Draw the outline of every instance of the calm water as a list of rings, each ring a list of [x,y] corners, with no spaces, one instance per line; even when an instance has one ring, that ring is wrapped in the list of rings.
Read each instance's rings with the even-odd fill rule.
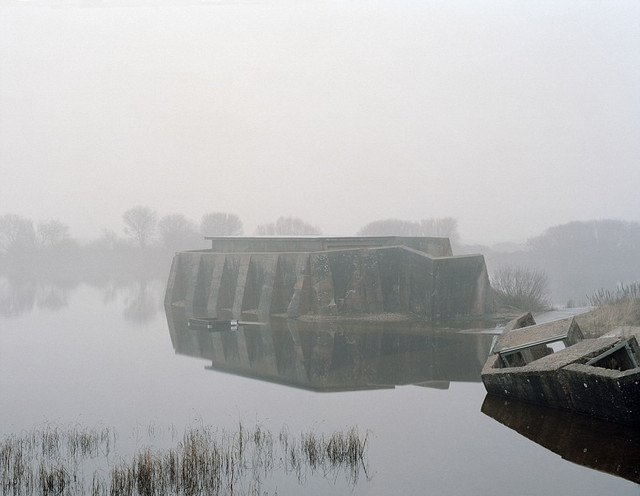
[[[432,330],[397,324],[312,324],[273,322],[267,328],[240,327],[236,333],[189,330],[180,311],[165,311],[162,303],[165,279],[92,285],[84,283],[67,288],[35,281],[19,283],[0,277],[0,393],[0,429],[3,437],[48,424],[112,428],[118,433],[117,450],[125,459],[143,446],[164,447],[174,445],[186,427],[206,425],[232,429],[241,421],[246,425],[259,424],[277,433],[284,425],[293,433],[313,431],[324,435],[356,425],[361,432],[370,432],[366,473],[354,485],[342,476],[316,474],[301,482],[282,473],[266,479],[263,489],[271,494],[494,494],[561,494],[565,495],[640,494],[637,474],[640,440],[638,433],[604,423],[486,400],[479,374],[491,342],[491,334],[454,330]]]

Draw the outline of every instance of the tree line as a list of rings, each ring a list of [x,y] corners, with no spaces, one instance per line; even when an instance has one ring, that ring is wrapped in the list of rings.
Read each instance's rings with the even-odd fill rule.
[[[382,236],[386,235],[447,237],[451,240],[455,254],[483,253],[494,286],[510,288],[514,283],[513,278],[536,282],[545,281],[544,301],[558,304],[582,304],[591,295],[602,288],[615,289],[618,284],[640,281],[640,223],[617,220],[576,221],[550,227],[541,234],[531,238],[517,249],[509,251],[482,245],[465,245],[461,243],[456,218],[444,217],[409,221],[391,218],[372,221],[358,230],[357,235]],[[166,265],[166,255],[180,250],[206,248],[205,236],[236,236],[245,234],[243,223],[237,214],[222,212],[205,213],[197,223],[178,213],[160,216],[153,209],[143,206],[135,206],[123,212],[121,233],[105,230],[100,238],[81,244],[70,236],[69,227],[57,219],[36,223],[26,217],[15,214],[0,215],[0,260],[4,259],[7,268],[19,255],[46,254],[46,260],[54,260],[58,253],[60,261],[77,266],[82,258],[90,265],[97,258],[106,263],[111,256],[113,266],[132,265],[136,268],[145,264]],[[323,235],[319,228],[297,217],[287,216],[256,227],[252,235]]]
[[[112,230],[104,230],[101,238],[90,242],[114,249],[125,245],[134,246],[143,249],[160,247],[170,251],[202,247],[204,236],[240,236],[246,233],[239,215],[226,212],[210,212],[203,215],[198,224],[179,212],[160,217],[151,207],[137,205],[126,210],[122,216],[122,235]],[[0,216],[0,254],[8,255],[25,254],[41,251],[67,250],[77,246],[77,241],[70,236],[69,227],[58,219],[35,223],[32,219],[12,213]],[[396,219],[382,219],[367,224],[358,231],[358,235],[381,236],[386,235],[409,236],[428,236],[449,237],[454,244],[458,242],[457,222],[453,217],[424,219],[416,222]],[[293,216],[282,216],[272,222],[258,225],[253,233],[257,236],[318,235],[324,234],[319,228],[304,220]]]
[[[548,282],[548,293],[552,303],[570,306],[588,304],[589,297],[602,288],[614,289],[620,285],[640,281],[640,223],[610,219],[601,220],[576,221],[550,227],[540,234],[531,238],[517,250],[506,252],[497,250],[484,246],[466,246],[459,250],[467,253],[474,252],[483,254],[488,268],[494,277],[506,268],[514,270],[524,267],[537,274],[540,278],[545,277]]]
[[[373,221],[358,229],[357,236],[432,236],[449,238],[457,254],[478,253],[484,254],[498,304],[504,309],[542,310],[554,304],[576,305],[587,304],[591,296],[603,291],[615,291],[626,284],[638,285],[640,280],[640,223],[617,220],[576,221],[550,227],[541,234],[531,238],[517,250],[501,251],[484,245],[468,246],[460,244],[457,219],[446,217],[412,221],[390,218]],[[27,256],[38,253],[47,255],[40,258],[41,264],[62,261],[60,279],[69,278],[69,272],[88,272],[97,281],[110,277],[96,270],[96,260],[107,268],[110,275],[116,266],[129,274],[137,274],[144,280],[159,267],[166,267],[166,253],[207,247],[203,236],[239,236],[244,234],[243,223],[238,215],[225,212],[210,212],[203,215],[198,224],[180,213],[161,216],[149,207],[139,205],[130,208],[122,214],[122,235],[105,229],[101,238],[87,242],[83,246],[70,236],[69,226],[58,220],[36,222],[26,217],[12,213],[0,216],[0,260],[5,260],[3,271],[13,266],[17,270],[28,268],[34,261]],[[253,234],[258,236],[279,235],[323,235],[320,229],[299,218],[288,216],[257,226]],[[15,265],[16,258],[21,255],[25,264]]]
[[[123,225],[121,234],[111,230],[104,229],[101,238],[90,241],[88,245],[95,244],[115,248],[127,245],[144,249],[161,247],[171,251],[202,246],[204,236],[239,236],[244,234],[243,223],[238,215],[225,212],[210,212],[203,215],[198,224],[179,212],[159,217],[156,211],[146,206],[139,205],[130,208],[123,213],[122,218]],[[69,226],[58,220],[52,220],[36,223],[30,218],[13,213],[0,216],[0,254],[7,255],[27,254],[44,251],[67,250],[77,247],[78,242],[70,236]],[[318,228],[298,218],[292,217],[280,217],[276,221],[256,227],[255,235],[318,235],[322,234]]]

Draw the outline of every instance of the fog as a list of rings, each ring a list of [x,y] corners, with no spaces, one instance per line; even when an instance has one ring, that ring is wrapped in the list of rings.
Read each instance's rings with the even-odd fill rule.
[[[148,205],[162,215],[179,212],[197,221],[208,211],[229,211],[240,216],[249,235],[257,225],[293,214],[319,227],[327,235],[353,235],[366,223],[383,218],[418,219],[448,216],[458,219],[460,236],[466,242],[522,241],[551,226],[577,220],[613,218],[640,222],[640,28],[640,3],[633,1],[457,1],[292,1],[236,2],[5,0],[0,9],[0,214],[13,212],[36,219],[59,219],[70,226],[71,236],[92,238],[106,229],[122,230],[122,213],[134,204]]]

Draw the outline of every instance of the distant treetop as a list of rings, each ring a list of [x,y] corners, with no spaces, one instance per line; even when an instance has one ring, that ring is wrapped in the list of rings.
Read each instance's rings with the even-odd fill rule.
[[[309,236],[318,235],[322,235],[322,232],[316,227],[298,218],[290,217],[280,217],[274,222],[257,226],[256,230],[256,234],[261,236],[272,235],[305,235]]]

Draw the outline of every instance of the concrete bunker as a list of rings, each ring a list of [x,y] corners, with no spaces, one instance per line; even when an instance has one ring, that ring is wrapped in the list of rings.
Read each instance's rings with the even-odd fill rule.
[[[483,255],[453,256],[449,240],[445,238],[388,236],[384,237],[206,237],[213,243],[210,250],[178,252],[173,259],[164,304],[185,307],[189,316],[265,321],[274,316],[290,318],[321,317],[361,317],[397,314],[435,321],[461,317],[482,316],[492,310],[491,290]]]

